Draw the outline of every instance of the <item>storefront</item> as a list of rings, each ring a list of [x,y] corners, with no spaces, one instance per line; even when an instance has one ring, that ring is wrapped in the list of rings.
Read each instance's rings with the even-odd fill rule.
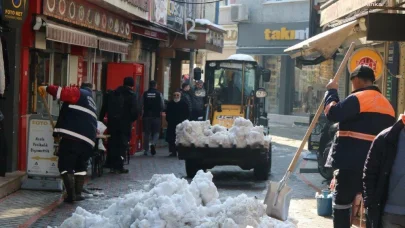
[[[20,170],[25,170],[26,145],[27,137],[23,133],[27,131],[26,123],[31,114],[46,114],[47,112],[41,98],[36,93],[38,86],[52,84],[63,86],[70,86],[79,85],[83,82],[93,83],[94,98],[99,110],[102,103],[102,92],[105,88],[107,63],[120,62],[127,58],[132,41],[132,26],[131,21],[95,5],[83,1],[71,0],[68,5],[63,1],[46,0],[42,1],[32,1],[32,8],[27,22],[24,26],[23,35],[26,39],[23,43],[22,67],[24,71],[21,82],[21,106],[23,107],[21,115],[20,152],[20,160],[19,164]],[[49,97],[48,102],[52,116],[58,116],[61,103],[53,100]]]
[[[266,86],[268,94],[266,105],[267,113],[289,115],[308,115],[314,109],[307,104],[320,100],[324,91],[323,86],[318,86],[326,80],[320,76],[319,67],[304,67],[301,69],[296,68],[294,60],[284,54],[284,49],[307,39],[309,35],[309,22],[293,22],[289,23],[276,23],[254,24],[240,23],[238,26],[239,33],[237,47],[237,53],[252,55],[258,60],[260,65],[272,71],[271,81]]]
[[[345,97],[352,91],[349,78],[350,74],[357,65],[369,65],[374,71],[377,79],[375,84],[380,88],[382,92],[390,101],[397,113],[403,113],[400,100],[398,96],[400,87],[398,77],[400,70],[400,45],[396,42],[387,42],[383,39],[374,39],[368,36],[370,32],[369,15],[381,13],[382,9],[377,10],[370,8],[367,2],[339,1],[324,9],[321,14],[321,24],[326,31],[310,38],[285,50],[286,53],[297,59],[296,62],[300,62],[301,66],[306,64],[321,68],[321,75],[328,75],[327,78],[331,78],[337,70],[350,44],[354,42],[356,46],[354,52],[350,57],[348,64],[347,69],[341,77],[339,84],[339,93],[340,97]],[[380,27],[384,27],[384,22],[380,22],[371,24]],[[356,9],[358,13],[353,16],[345,17]],[[337,12],[336,7],[340,9],[346,9]],[[387,31],[379,34],[391,34]],[[380,4],[381,8],[385,4]],[[323,87],[327,83],[323,82]]]
[[[0,14],[1,14],[0,29],[0,110],[4,117],[1,124],[0,135],[1,139],[0,146],[0,176],[3,176],[7,172],[12,172],[18,170],[18,129],[19,121],[18,117],[19,109],[19,99],[20,85],[19,81],[20,69],[20,58],[21,48],[20,44],[22,36],[21,35],[21,29],[28,13],[28,4],[19,4],[14,1],[8,0],[0,1]]]

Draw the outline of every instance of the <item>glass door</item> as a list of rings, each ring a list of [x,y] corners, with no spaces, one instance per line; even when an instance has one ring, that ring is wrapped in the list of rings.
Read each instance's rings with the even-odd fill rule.
[[[68,59],[68,55],[66,54],[54,53],[53,56],[52,67],[53,73],[52,82],[50,82],[54,85],[63,86],[67,86],[68,82],[67,73]],[[59,111],[61,107],[62,104],[63,103],[55,99],[50,102],[51,110],[51,114],[57,116],[59,116]]]

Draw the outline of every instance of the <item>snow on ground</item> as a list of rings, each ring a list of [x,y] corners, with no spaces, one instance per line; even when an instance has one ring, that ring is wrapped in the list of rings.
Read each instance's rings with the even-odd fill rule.
[[[187,120],[176,126],[176,144],[181,144],[185,146],[189,146],[193,144],[197,147],[204,147],[207,145],[212,148],[221,146],[225,148],[232,148],[234,144],[238,148],[244,148],[249,145],[254,148],[262,146],[268,148],[271,141],[271,136],[264,136],[264,130],[262,126],[253,126],[252,121],[240,117],[235,120],[233,125],[228,131],[225,127],[218,125],[211,126],[209,121],[201,122],[203,121],[189,121]]]
[[[232,60],[247,61],[255,61],[255,60],[252,56],[244,54],[235,54],[231,55],[229,58],[228,56],[228,60]]]
[[[98,214],[93,214],[80,207],[78,207],[71,217],[64,221],[60,228],[114,228],[118,227],[127,228],[244,228],[250,226],[256,228],[294,228],[297,226],[290,221],[282,222],[268,217],[265,213],[266,205],[253,198],[249,198],[244,193],[234,198],[229,198],[222,202],[219,199],[219,194],[216,187],[212,181],[213,175],[209,172],[199,171],[190,184],[184,179],[177,178],[172,174],[158,175],[154,175],[143,191],[134,192],[126,195],[118,200],[107,209],[102,211]]]

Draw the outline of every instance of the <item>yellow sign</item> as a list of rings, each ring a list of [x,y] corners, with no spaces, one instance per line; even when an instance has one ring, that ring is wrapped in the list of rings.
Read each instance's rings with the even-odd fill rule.
[[[308,28],[304,30],[289,30],[285,27],[283,27],[279,30],[264,29],[264,36],[265,40],[305,40],[309,38],[309,28]]]
[[[384,68],[384,61],[381,55],[375,49],[369,48],[363,48],[359,49],[354,52],[349,60],[348,69],[351,74],[357,66],[360,65],[364,65],[368,66],[372,69],[373,69],[375,75],[375,79],[378,80],[382,75]]]
[[[56,157],[45,158],[37,156],[31,158],[34,160],[43,160],[56,161],[54,162],[58,161],[58,158]]]

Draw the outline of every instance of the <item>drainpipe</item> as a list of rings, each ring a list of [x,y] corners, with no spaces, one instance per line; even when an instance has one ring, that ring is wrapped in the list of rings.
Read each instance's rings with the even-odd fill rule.
[[[215,24],[219,24],[219,14],[220,2],[218,1],[214,4],[216,5],[215,8]]]

